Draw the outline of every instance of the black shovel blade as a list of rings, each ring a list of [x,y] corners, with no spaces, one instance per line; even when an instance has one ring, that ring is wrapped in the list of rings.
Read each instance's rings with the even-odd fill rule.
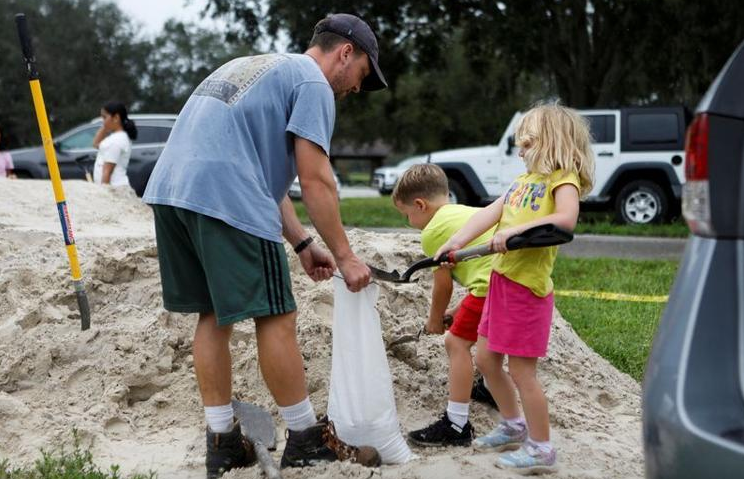
[[[411,280],[402,278],[397,270],[390,272],[377,268],[368,264],[367,266],[370,268],[371,274],[372,277],[378,280],[389,282],[398,283],[407,283]]]

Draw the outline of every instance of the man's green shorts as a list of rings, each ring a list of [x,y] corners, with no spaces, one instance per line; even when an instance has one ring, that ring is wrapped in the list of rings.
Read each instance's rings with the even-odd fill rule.
[[[215,312],[219,325],[225,325],[246,319],[283,314],[296,310],[296,305],[292,294],[288,263],[283,245],[254,236],[232,227],[220,220],[185,209],[162,205],[153,205],[164,303],[165,308],[170,311],[186,313],[202,313]]]

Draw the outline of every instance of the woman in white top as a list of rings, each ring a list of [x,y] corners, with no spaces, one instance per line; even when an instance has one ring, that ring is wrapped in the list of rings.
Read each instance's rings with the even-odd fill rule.
[[[16,177],[13,172],[13,168],[14,168],[11,155],[5,148],[5,139],[3,136],[2,129],[0,126],[0,178],[14,178]]]
[[[94,182],[100,184],[108,184],[112,186],[130,186],[129,180],[127,176],[127,169],[131,154],[132,142],[137,136],[137,129],[133,121],[129,119],[125,105],[120,102],[109,102],[100,110],[103,123],[93,139],[93,146],[99,150],[94,165]]]

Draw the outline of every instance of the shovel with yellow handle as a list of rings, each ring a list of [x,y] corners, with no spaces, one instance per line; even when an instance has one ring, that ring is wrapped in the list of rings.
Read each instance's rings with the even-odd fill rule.
[[[76,296],[81,316],[81,330],[87,330],[90,326],[90,310],[79,263],[71,222],[63,189],[51,133],[43,98],[40,82],[25,15],[17,14],[15,18],[23,55],[26,64],[30,87],[45,154],[63,234],[70,266]]]

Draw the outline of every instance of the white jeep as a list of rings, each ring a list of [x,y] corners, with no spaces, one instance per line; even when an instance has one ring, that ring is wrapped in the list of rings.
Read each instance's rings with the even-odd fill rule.
[[[684,175],[683,163],[684,151],[684,136],[689,117],[684,107],[635,107],[618,109],[579,110],[581,114],[588,119],[593,137],[593,148],[596,159],[595,185],[585,202],[586,206],[595,205],[615,211],[617,220],[625,223],[638,224],[664,221],[678,212]],[[512,118],[497,145],[438,151],[427,154],[427,160],[442,167],[448,176],[452,199],[459,203],[478,205],[486,204],[505,193],[513,179],[525,170],[514,143],[514,130],[522,113],[518,112]],[[392,185],[384,185],[390,190],[402,171],[397,171]]]

